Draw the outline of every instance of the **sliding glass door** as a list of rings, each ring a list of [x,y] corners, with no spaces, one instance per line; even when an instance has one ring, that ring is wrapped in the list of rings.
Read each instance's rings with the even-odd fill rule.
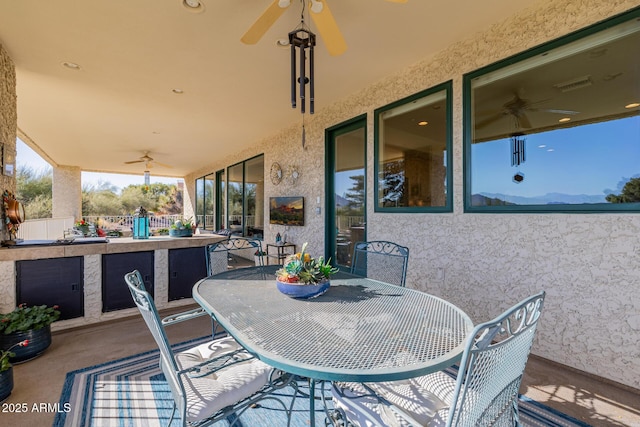
[[[336,266],[351,267],[351,256],[355,242],[366,240],[366,116],[361,116],[326,130],[326,214],[326,256],[331,258]]]

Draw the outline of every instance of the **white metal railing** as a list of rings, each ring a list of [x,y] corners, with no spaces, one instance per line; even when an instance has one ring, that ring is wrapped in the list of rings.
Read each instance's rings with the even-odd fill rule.
[[[96,216],[83,216],[84,220],[92,224],[95,224],[101,228],[109,230],[130,230],[133,226],[133,215],[100,215]],[[181,215],[149,215],[149,224],[150,228],[157,229],[168,228],[178,220],[185,218]]]
[[[336,215],[336,226],[338,230],[346,230],[350,229],[353,225],[362,225],[364,222],[364,216],[344,216]]]
[[[16,238],[27,240],[63,238],[65,231],[73,227],[74,221],[73,216],[63,218],[54,218],[27,220],[21,224]],[[83,219],[104,229],[124,231],[131,230],[133,225],[133,215],[100,215],[96,216],[84,216]],[[150,227],[154,229],[168,228],[179,219],[183,219],[183,215],[150,215]],[[348,230],[355,225],[361,225],[364,221],[364,216],[336,216],[336,227],[341,231]],[[231,215],[229,219],[230,229],[237,227],[236,223],[241,223],[242,215]],[[212,229],[215,219],[214,215],[206,215],[207,228]],[[256,221],[254,216],[246,216],[247,227],[253,227]],[[199,224],[203,224],[203,216],[199,214],[196,218]]]

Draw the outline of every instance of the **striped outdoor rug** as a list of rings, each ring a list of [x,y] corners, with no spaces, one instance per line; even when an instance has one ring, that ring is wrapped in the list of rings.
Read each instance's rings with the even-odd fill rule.
[[[170,390],[158,365],[158,351],[156,350],[70,372],[67,375],[60,399],[60,407],[69,402],[71,411],[67,413],[57,413],[52,427],[166,427],[171,415],[173,401]],[[519,404],[521,420],[524,426],[590,427],[589,425],[561,413],[522,396]],[[286,426],[286,418],[281,407],[266,403],[260,407],[247,410],[241,417],[236,427],[273,427]],[[291,427],[307,427],[309,423],[309,400],[299,396],[296,400]],[[322,401],[317,400],[315,416],[317,426],[323,426],[325,417]],[[207,339],[202,339],[175,345],[174,350],[181,351]],[[293,389],[287,387],[282,391],[284,399],[290,399]],[[182,426],[181,420],[173,420],[171,427]],[[221,421],[216,426],[228,426],[229,422]]]

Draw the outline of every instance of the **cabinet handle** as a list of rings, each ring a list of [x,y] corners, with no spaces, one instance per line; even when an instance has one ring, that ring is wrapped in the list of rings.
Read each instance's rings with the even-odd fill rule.
[[[79,291],[79,287],[80,288],[78,283],[72,283],[71,286],[71,290],[74,291]]]

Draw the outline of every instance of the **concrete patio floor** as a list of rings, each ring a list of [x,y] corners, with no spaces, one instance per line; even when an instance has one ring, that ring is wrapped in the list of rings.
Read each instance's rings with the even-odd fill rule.
[[[14,391],[4,404],[27,403],[30,409],[34,403],[58,403],[66,372],[154,349],[155,345],[149,332],[140,316],[136,315],[126,319],[54,333],[52,346],[39,358],[14,366]],[[627,426],[640,427],[640,390],[634,390],[604,381],[547,360],[533,356],[529,361],[520,392],[535,400],[596,427],[601,426]],[[27,427],[51,426],[55,415],[53,412],[34,412],[18,413],[14,411],[1,411],[0,416],[0,426]],[[191,321],[174,325],[168,331],[169,339],[173,343],[203,336],[210,333],[211,324],[208,318],[202,317]],[[161,314],[169,315],[170,311]]]

